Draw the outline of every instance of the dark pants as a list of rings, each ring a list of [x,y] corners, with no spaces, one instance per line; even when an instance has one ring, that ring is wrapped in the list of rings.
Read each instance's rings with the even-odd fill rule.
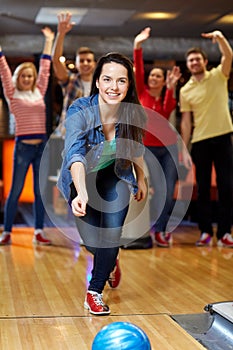
[[[178,177],[178,148],[177,144],[173,144],[166,147],[147,147],[145,154],[145,161],[146,161],[150,176],[150,185],[153,187],[154,193],[151,198],[150,205],[150,218],[152,226],[154,232],[162,232],[167,230],[169,231],[168,223],[174,206],[174,197],[173,199],[175,185]]]
[[[80,235],[86,247],[94,256],[94,260],[91,280],[88,289],[102,294],[102,292],[111,272],[114,268],[119,250],[122,229],[128,210],[130,194],[127,184],[119,179],[114,172],[114,165],[111,165],[106,168],[101,170],[96,173],[92,173],[88,175],[86,180],[88,193],[89,198],[85,216],[81,218],[76,217],[76,224]]]
[[[40,143],[35,145],[26,144],[18,140],[15,145],[14,154],[13,176],[12,181],[11,189],[6,202],[4,210],[4,230],[10,232],[11,232],[15,217],[17,212],[18,200],[23,189],[24,184],[27,173],[30,165],[32,164],[33,169],[33,173],[34,193],[35,199],[33,207],[34,211],[34,225],[36,229],[42,229],[44,225],[44,208],[40,189],[39,176],[40,164],[41,160],[44,150],[45,146],[45,142]]]
[[[210,192],[211,186],[212,165],[214,165],[216,172],[218,195],[217,238],[220,239],[226,233],[231,233],[232,217],[232,206],[233,172],[233,166],[232,143],[231,134],[224,135],[193,143],[191,152],[192,158],[196,168],[196,177],[198,189],[198,221],[201,232],[206,232],[213,235]]]

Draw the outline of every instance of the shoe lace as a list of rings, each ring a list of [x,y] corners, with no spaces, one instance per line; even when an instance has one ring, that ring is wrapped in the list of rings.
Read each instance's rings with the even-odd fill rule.
[[[92,294],[93,299],[96,305],[104,306],[104,304],[102,298],[102,294],[98,294],[98,293],[96,294]]]

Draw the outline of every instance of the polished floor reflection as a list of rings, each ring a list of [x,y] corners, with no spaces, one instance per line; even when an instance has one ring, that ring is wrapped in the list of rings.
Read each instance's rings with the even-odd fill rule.
[[[202,346],[172,319],[171,315],[204,313],[204,306],[210,303],[233,300],[233,284],[232,273],[233,249],[212,247],[196,248],[195,242],[199,236],[195,225],[179,226],[173,234],[175,244],[170,248],[156,248],[141,250],[120,250],[120,261],[122,272],[122,280],[119,287],[113,291],[107,284],[104,293],[104,299],[111,308],[111,315],[103,317],[90,316],[83,306],[84,297],[92,267],[92,258],[83,247],[68,238],[56,228],[50,226],[45,229],[47,236],[52,240],[53,246],[32,246],[33,230],[30,226],[14,228],[11,246],[0,246],[0,264],[1,268],[0,281],[0,325],[1,333],[0,348],[6,350],[24,349],[39,350],[49,349],[90,350],[95,335],[104,325],[117,321],[128,321],[136,324],[146,332],[154,349],[178,349],[202,349]]]

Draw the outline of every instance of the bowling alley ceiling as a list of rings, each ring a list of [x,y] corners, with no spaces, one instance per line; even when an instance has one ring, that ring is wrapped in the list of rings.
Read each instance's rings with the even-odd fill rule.
[[[73,18],[76,23],[72,30],[71,35],[113,37],[132,37],[147,25],[152,28],[151,37],[170,38],[192,38],[199,37],[200,33],[213,30],[217,28],[223,31],[228,38],[233,38],[233,5],[232,0],[131,0],[61,0],[1,0],[0,11],[0,36],[13,35],[32,35],[39,34],[40,30],[43,25],[50,25],[55,31],[57,20],[57,13],[64,11],[73,12]]]

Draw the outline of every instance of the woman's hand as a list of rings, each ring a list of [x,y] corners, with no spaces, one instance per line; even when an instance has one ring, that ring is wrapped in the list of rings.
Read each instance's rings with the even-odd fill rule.
[[[77,192],[77,196],[73,199],[71,205],[72,211],[75,216],[85,216],[86,214],[86,205],[88,201],[88,195],[86,187],[85,178],[85,169],[83,163],[79,162],[73,162],[70,169],[74,185]]]
[[[44,35],[46,39],[53,41],[54,39],[55,34],[54,33],[49,27],[45,27],[41,30]]]
[[[72,201],[71,205],[72,211],[74,215],[79,217],[87,215],[86,214],[86,205],[88,201],[87,195],[82,197],[82,196],[78,194]]]
[[[134,42],[134,47],[135,49],[139,49],[141,46],[141,44],[149,38],[151,29],[150,27],[147,27],[144,29],[135,37]]]
[[[166,80],[166,87],[169,89],[174,89],[176,85],[182,74],[181,75],[180,68],[178,66],[174,66],[172,69],[167,71]]]
[[[147,186],[145,180],[146,179],[143,179],[138,181],[138,190],[134,197],[134,199],[138,201],[139,202],[145,199],[147,195]]]

